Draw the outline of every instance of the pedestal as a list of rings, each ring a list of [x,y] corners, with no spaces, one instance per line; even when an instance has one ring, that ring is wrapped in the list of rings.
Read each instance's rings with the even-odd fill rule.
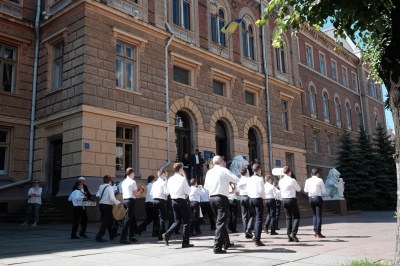
[[[335,212],[340,213],[341,216],[347,215],[347,207],[346,200],[344,199],[329,199],[324,198],[324,205],[328,208]]]

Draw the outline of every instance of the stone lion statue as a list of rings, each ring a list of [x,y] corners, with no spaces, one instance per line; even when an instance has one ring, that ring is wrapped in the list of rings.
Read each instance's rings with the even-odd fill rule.
[[[233,159],[229,170],[235,175],[239,177],[241,176],[240,173],[240,169],[248,166],[249,162],[242,157],[244,156],[238,155],[233,158]]]
[[[325,182],[325,187],[326,193],[322,196],[325,198],[331,198],[336,199],[343,198],[344,184],[343,180],[340,177],[340,172],[338,171],[334,168],[332,168],[329,172],[327,178]]]

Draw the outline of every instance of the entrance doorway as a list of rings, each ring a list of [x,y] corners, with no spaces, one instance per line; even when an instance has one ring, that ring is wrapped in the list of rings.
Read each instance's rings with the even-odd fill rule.
[[[61,180],[62,162],[62,139],[60,138],[49,140],[48,154],[47,163],[48,161],[47,176],[47,197],[56,196],[59,191],[59,184]]]
[[[216,139],[216,155],[224,156],[225,161],[227,161],[229,160],[228,156],[229,152],[229,147],[227,131],[225,126],[222,121],[217,121],[215,129]]]
[[[255,159],[257,159],[260,161],[258,150],[257,140],[256,131],[255,133],[254,129],[250,128],[248,134],[248,138],[249,156],[249,162],[255,162]]]
[[[190,121],[188,117],[184,112],[180,111],[176,113],[178,114],[176,115],[180,117],[182,124],[178,126],[175,126],[176,140],[177,152],[176,157],[177,155],[176,161],[182,161],[184,154],[188,154],[190,157],[191,151],[191,126]]]

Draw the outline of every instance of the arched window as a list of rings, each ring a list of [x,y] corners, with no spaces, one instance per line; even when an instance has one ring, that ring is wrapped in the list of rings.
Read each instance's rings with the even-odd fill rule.
[[[253,27],[249,24],[248,26],[243,20],[242,22],[242,40],[243,52],[243,56],[247,57],[248,58],[254,60],[254,32]]]
[[[250,161],[256,161],[253,159],[261,159],[259,158],[258,147],[261,146],[257,144],[257,134],[254,129],[250,128],[248,134],[248,141],[249,153],[249,157]]]
[[[229,159],[227,157],[229,153],[228,136],[226,127],[223,121],[218,120],[220,121],[217,121],[215,129],[216,139],[216,151],[218,155],[223,156],[224,156],[225,160]]]
[[[351,127],[351,110],[350,105],[347,101],[346,106],[346,122],[348,127]]]
[[[281,48],[277,48],[275,49],[276,55],[276,64],[277,70],[282,72],[285,73],[286,73],[285,59],[285,55],[283,47]]]
[[[358,107],[357,106],[355,110],[356,114],[356,119],[357,125],[358,131],[362,125],[362,118],[361,113]]]
[[[325,118],[329,118],[329,97],[327,93],[325,91],[323,94],[323,108],[324,116]]]
[[[314,88],[310,87],[308,91],[309,93],[310,110],[312,114],[315,114],[316,112],[316,106],[315,99]]]
[[[339,98],[338,100],[337,96],[334,101],[335,105],[335,116],[337,124],[338,126],[341,122],[340,106]]]
[[[221,32],[221,30],[225,25],[225,15],[223,10],[221,9],[220,8],[216,14],[211,14],[211,32],[212,42],[216,43],[220,45],[225,46],[225,33]]]
[[[181,111],[177,111],[176,118],[180,118],[180,123],[175,125],[176,143],[176,161],[181,161],[183,158],[184,154],[189,154],[189,156],[192,149],[191,148],[191,143],[193,143],[191,140],[191,135],[192,137],[191,130],[192,132],[191,127],[192,123],[189,116],[188,116],[186,112]]]
[[[375,110],[374,115],[374,122],[376,129],[378,126],[379,122],[377,110],[376,112]]]

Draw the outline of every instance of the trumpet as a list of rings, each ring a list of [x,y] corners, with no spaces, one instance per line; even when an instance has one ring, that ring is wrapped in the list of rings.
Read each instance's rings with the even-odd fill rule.
[[[229,183],[229,194],[234,194],[236,191],[236,184],[234,183]]]

